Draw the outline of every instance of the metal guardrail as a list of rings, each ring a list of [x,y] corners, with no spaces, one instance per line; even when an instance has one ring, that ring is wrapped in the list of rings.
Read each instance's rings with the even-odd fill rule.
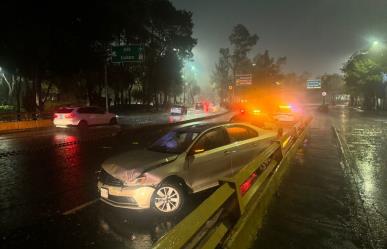
[[[48,119],[52,119],[53,117],[53,113],[49,112],[6,112],[4,113],[0,113],[0,122],[5,122],[22,121],[35,120]]]
[[[248,240],[256,235],[243,232],[249,222],[251,226],[259,226],[260,226],[264,215],[272,197],[279,185],[282,177],[286,170],[287,166],[302,142],[303,142],[308,131],[308,126],[312,118],[307,118],[292,128],[283,136],[262,152],[261,154],[232,177],[223,179],[220,187],[194,210],[164,236],[160,240],[155,243],[154,248],[160,249],[163,248],[173,249],[182,248],[215,248],[219,247],[232,248],[244,248],[248,247]],[[254,221],[253,225],[250,222]]]

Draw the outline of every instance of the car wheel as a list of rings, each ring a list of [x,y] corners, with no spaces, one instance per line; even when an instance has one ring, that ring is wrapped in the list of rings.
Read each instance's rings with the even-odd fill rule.
[[[78,127],[79,129],[83,130],[87,128],[88,128],[88,123],[85,121],[83,120],[79,122]]]
[[[152,207],[158,214],[163,215],[173,215],[179,213],[181,210],[185,201],[185,193],[181,185],[174,183],[162,183],[154,192],[152,199]]]
[[[111,118],[109,124],[112,125],[116,125],[117,124],[117,120],[114,116],[114,118]]]

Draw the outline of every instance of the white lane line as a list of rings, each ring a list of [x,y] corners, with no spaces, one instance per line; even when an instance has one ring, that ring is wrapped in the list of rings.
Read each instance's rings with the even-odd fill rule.
[[[67,215],[75,213],[80,210],[95,203],[100,199],[98,198],[97,198],[93,200],[80,205],[74,208],[69,210],[62,213],[62,215]]]

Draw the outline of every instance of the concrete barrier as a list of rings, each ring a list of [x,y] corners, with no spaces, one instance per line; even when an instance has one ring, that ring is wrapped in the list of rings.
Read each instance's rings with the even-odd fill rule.
[[[31,129],[38,128],[42,128],[51,127],[54,125],[53,124],[52,120],[46,119],[42,120],[36,120],[26,121],[6,122],[1,122],[0,125],[0,132],[12,131],[19,130]]]

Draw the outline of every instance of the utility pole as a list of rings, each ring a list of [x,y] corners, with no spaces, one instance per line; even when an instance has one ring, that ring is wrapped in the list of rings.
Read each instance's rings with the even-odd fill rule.
[[[109,112],[109,102],[108,91],[108,87],[107,70],[107,60],[105,60],[104,69],[104,76],[105,92],[105,106],[106,112]]]
[[[183,90],[183,105],[185,105],[186,99],[186,84],[184,81]]]

